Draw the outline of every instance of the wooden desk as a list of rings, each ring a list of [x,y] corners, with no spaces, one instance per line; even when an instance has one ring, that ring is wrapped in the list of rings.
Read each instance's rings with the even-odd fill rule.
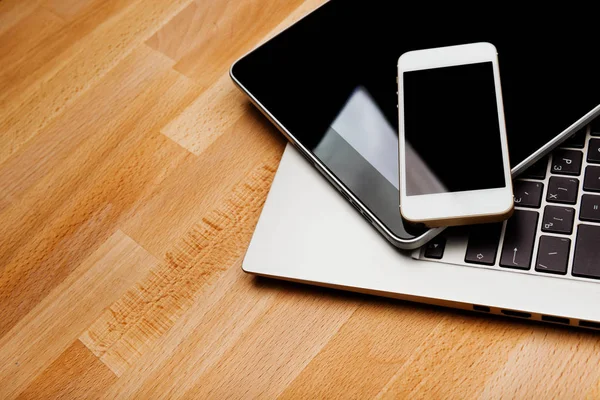
[[[600,344],[597,334],[477,316],[400,302],[253,278],[241,272],[240,265],[286,142],[234,87],[228,76],[228,67],[239,56],[318,5],[323,0],[197,0],[1,0],[0,15],[0,398],[243,398],[357,398],[388,397],[435,398],[564,397],[600,396]]]

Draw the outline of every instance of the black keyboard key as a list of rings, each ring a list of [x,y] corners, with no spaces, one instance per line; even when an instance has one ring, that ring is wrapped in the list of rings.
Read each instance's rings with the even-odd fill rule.
[[[548,163],[548,159],[549,158],[545,157],[538,161],[526,170],[523,173],[521,177],[524,178],[541,180],[545,179]]]
[[[600,167],[594,166],[588,166],[585,171],[585,175],[583,189],[585,191],[600,192]]]
[[[574,178],[550,177],[548,191],[546,199],[549,202],[556,203],[575,204],[577,201],[577,197],[579,185],[579,180]]]
[[[585,146],[586,137],[587,131],[587,127],[584,127],[575,133],[571,138],[564,142],[563,146],[561,147],[566,147],[583,149]]]
[[[568,150],[560,149],[553,152],[551,169],[552,173],[564,175],[573,175],[575,176],[580,174],[583,157],[583,153],[581,151],[573,150]]]
[[[541,272],[559,274],[565,275],[567,272],[567,266],[569,258],[571,241],[569,239],[549,236],[542,236],[540,240],[535,270]]]
[[[501,235],[502,223],[496,223],[490,224],[473,225],[470,229],[466,254],[465,258],[465,262],[470,263],[488,265],[494,265]]]
[[[503,247],[501,255],[500,264],[503,267],[528,270],[530,268],[539,215],[536,211],[515,210],[514,214],[507,222]]]
[[[542,195],[543,189],[543,184],[538,182],[522,181],[514,181],[513,186],[514,200],[515,206],[526,207],[539,208],[541,204]]]
[[[590,125],[591,129],[591,135],[594,136],[600,136],[600,118],[596,118]]]
[[[570,234],[572,233],[574,218],[575,220],[575,211],[573,208],[552,206],[547,206],[546,205],[542,223],[542,231],[551,233]]]
[[[579,225],[576,241],[572,274],[575,276],[586,277],[600,279],[600,226],[584,225]]]
[[[442,258],[444,253],[446,242],[446,238],[442,236],[438,236],[427,243],[424,254],[426,258],[438,259]]]
[[[591,139],[589,143],[588,153],[587,160],[590,163],[600,163],[600,139]]]
[[[600,222],[600,196],[592,195],[583,195],[581,200],[580,213],[580,220],[585,221]],[[600,259],[598,261],[600,264]]]

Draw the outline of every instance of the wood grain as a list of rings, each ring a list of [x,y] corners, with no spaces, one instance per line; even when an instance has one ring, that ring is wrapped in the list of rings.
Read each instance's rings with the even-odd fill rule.
[[[228,75],[229,65],[239,56],[301,18],[325,0],[155,0],[1,0],[0,5],[0,331],[0,398],[361,398],[600,398],[600,341],[597,334],[464,313],[246,276],[240,268],[286,141],[232,84]]]
[[[41,0],[26,1],[18,0],[3,0],[0,4],[0,34],[1,34],[20,22],[24,18],[35,10],[41,2]]]
[[[22,318],[16,326],[0,339],[0,363],[3,367],[0,371],[0,382],[8,382],[12,384],[0,386],[0,398],[7,398],[17,393],[63,352],[67,349],[85,327],[90,325],[105,307],[114,302],[124,290],[143,277],[158,261],[132,240],[118,230],[86,260],[70,274],[67,279],[40,302],[37,307]]]
[[[116,380],[116,376],[81,343],[77,340],[41,374],[17,398],[22,399],[44,399],[67,398],[75,399],[95,397],[99,395]]]
[[[233,264],[239,263],[243,252],[239,245],[239,240],[250,241],[251,230],[243,222],[249,218],[256,221],[270,181],[274,173],[274,166],[262,167],[253,174],[218,208],[205,217],[184,236],[165,256],[166,260],[110,307],[84,334],[81,339],[115,374],[120,375],[152,346],[154,341],[165,333],[182,314],[190,307],[198,293],[210,285]]]

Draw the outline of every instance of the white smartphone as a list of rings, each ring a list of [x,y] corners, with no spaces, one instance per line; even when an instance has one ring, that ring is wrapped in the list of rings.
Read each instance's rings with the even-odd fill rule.
[[[431,227],[450,226],[501,221],[511,216],[514,205],[497,50],[492,44],[484,42],[406,52],[398,60],[400,213],[406,220]]]

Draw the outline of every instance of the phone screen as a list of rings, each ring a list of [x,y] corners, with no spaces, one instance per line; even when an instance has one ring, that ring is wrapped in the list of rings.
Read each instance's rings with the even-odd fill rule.
[[[406,155],[406,192],[408,196],[499,188],[506,186],[502,153],[498,112],[492,61],[478,63],[403,72],[404,96],[404,116]]]

